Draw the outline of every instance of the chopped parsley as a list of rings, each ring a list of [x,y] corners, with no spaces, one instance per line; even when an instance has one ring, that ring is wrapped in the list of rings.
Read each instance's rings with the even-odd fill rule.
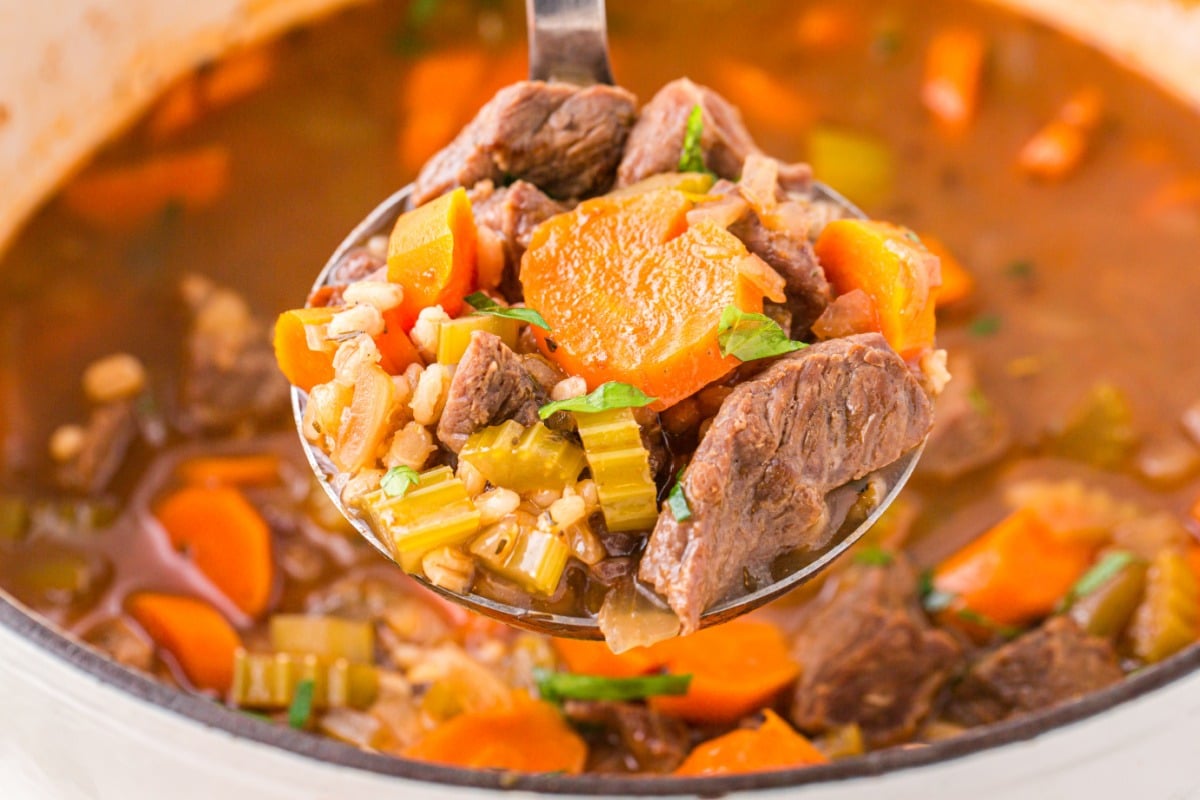
[[[530,308],[512,308],[501,306],[482,292],[475,292],[465,298],[465,302],[473,308],[476,313],[517,320],[550,331],[550,327],[539,312]]]
[[[538,412],[539,418],[545,420],[558,411],[564,410],[579,413],[594,413],[612,409],[642,407],[654,402],[658,399],[649,396],[636,387],[622,382],[610,381],[601,385],[589,394],[552,402],[542,406]]]
[[[918,592],[922,605],[926,611],[932,614],[940,612],[948,608],[956,600],[956,595],[936,589],[933,582],[933,575],[931,570],[926,570],[920,574],[918,585]]]
[[[678,171],[683,172],[694,172],[705,173],[709,172],[705,162],[701,139],[703,131],[703,109],[698,103],[692,108],[687,120],[681,154],[678,164]]]
[[[1032,261],[1025,259],[1019,259],[1010,263],[1005,269],[1006,274],[1011,278],[1016,279],[1025,279],[1033,277],[1035,273],[1035,266]]]
[[[403,497],[412,486],[418,484],[420,480],[420,474],[412,468],[407,466],[397,466],[388,470],[380,480],[380,487],[388,497]]]
[[[862,549],[854,554],[854,562],[860,564],[870,566],[887,566],[892,564],[894,560],[893,554],[884,548],[877,546],[870,546]]]
[[[733,305],[727,305],[722,313],[718,328],[718,341],[722,356],[732,356],[744,362],[786,354],[807,347],[804,343],[791,340],[777,322],[764,314],[745,312]]]
[[[313,708],[314,683],[313,679],[303,679],[296,684],[294,694],[288,710],[288,723],[291,728],[299,730],[305,728],[311,719]]]
[[[688,520],[693,516],[686,497],[682,483],[683,469],[680,469],[678,473],[674,484],[669,492],[666,503],[675,520],[680,522]]]
[[[683,695],[687,693],[692,678],[690,674],[671,674],[618,678],[539,670],[535,670],[534,675],[540,696],[545,700],[556,703],[568,700],[628,701],[667,695]]]
[[[976,337],[981,338],[987,337],[993,335],[999,331],[1002,325],[1002,321],[1000,316],[995,314],[985,314],[976,318],[969,324],[968,329],[971,334]]]
[[[1089,569],[1070,589],[1060,606],[1060,610],[1064,611],[1070,608],[1075,602],[1099,589],[1131,563],[1135,561],[1136,557],[1128,551],[1117,550],[1108,553],[1098,562]]]

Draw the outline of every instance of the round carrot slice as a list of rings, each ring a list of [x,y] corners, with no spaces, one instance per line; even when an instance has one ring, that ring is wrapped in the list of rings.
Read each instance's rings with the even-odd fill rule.
[[[204,602],[187,597],[152,593],[139,593],[127,599],[127,609],[157,645],[173,656],[188,679],[195,687],[225,693],[232,684],[235,651],[241,645],[238,635],[221,614]]]
[[[628,383],[657,398],[656,409],[666,408],[734,369],[738,360],[720,355],[717,332],[722,311],[731,304],[750,312],[761,312],[763,291],[743,275],[746,260],[752,258],[741,241],[711,221],[688,226],[685,214],[694,205],[686,194],[675,189],[661,189],[620,197],[601,197],[581,204],[571,212],[554,217],[539,226],[522,261],[521,276],[527,305],[541,312],[552,331],[534,330],[547,356],[571,373],[585,377],[591,389],[609,380]]]

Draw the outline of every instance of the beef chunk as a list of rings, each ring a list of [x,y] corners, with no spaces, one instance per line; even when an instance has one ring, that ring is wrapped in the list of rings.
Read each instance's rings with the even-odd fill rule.
[[[470,187],[485,179],[498,183],[515,178],[525,179],[556,198],[584,197],[605,192],[611,187],[630,127],[635,119],[635,97],[619,87],[596,85],[583,88],[567,84],[523,81],[504,88],[493,97],[449,145],[426,162],[414,185],[412,205],[422,204],[458,186]]]
[[[471,340],[454,373],[445,406],[437,428],[438,437],[451,451],[458,452],[472,433],[511,418],[525,426],[538,422],[537,408],[549,401],[547,393],[522,365],[521,359],[496,336],[487,332],[477,331],[472,334]]]
[[[1013,441],[1007,417],[989,401],[981,391],[972,359],[964,352],[950,354],[946,367],[953,378],[937,398],[935,422],[918,468],[923,475],[930,475],[942,480],[951,480],[994,462],[1004,455]]]
[[[782,358],[754,378],[737,386],[725,401],[683,475],[683,487],[693,515],[681,523],[667,510],[660,514],[643,559],[639,576],[663,595],[683,621],[684,633],[695,629],[703,609],[740,586],[745,572],[765,574],[773,558],[789,550],[822,546],[829,537],[825,496],[833,489],[890,464],[921,441],[932,425],[932,404],[909,369],[877,333],[820,343]]]
[[[1048,708],[1116,683],[1124,676],[1112,647],[1106,640],[1088,635],[1069,617],[1058,615],[1038,628],[988,654],[973,666],[954,692],[945,716],[952,721],[968,726],[992,723],[1016,714]]]
[[[648,461],[651,475],[656,478],[660,476],[669,463],[670,457],[660,420],[659,414],[644,407],[632,409],[633,416],[638,424],[641,440],[648,453]]]
[[[531,241],[533,230],[542,222],[557,214],[567,211],[569,206],[552,199],[528,181],[519,180],[508,187],[495,188],[491,181],[484,181],[472,188],[470,195],[477,224],[489,229],[502,240],[505,253],[505,271],[500,287],[501,293],[511,302],[518,302],[523,296],[518,277],[520,260]]]
[[[83,442],[78,452],[60,467],[57,474],[58,482],[66,488],[87,493],[97,493],[105,489],[121,466],[137,432],[137,423],[133,400],[120,400],[101,405],[93,409],[83,433]]]
[[[642,109],[639,117],[631,132],[618,172],[618,185],[625,186],[652,175],[678,170],[689,115],[697,104],[702,108],[703,129],[700,142],[707,167],[720,177],[734,179],[740,175],[745,156],[760,152],[745,126],[737,109],[713,90],[683,78],[667,84]]]
[[[601,751],[608,771],[668,773],[674,770],[686,756],[690,745],[687,725],[680,720],[660,714],[643,705],[619,702],[589,701],[572,700],[565,703],[564,710],[570,721],[600,729],[588,738],[599,739],[590,749]]]
[[[836,578],[832,593],[827,591],[811,610],[794,643],[794,653],[803,666],[791,709],[793,721],[801,729],[814,735],[856,722],[869,746],[880,747],[908,740],[929,715],[935,698],[959,662],[962,650],[951,636],[930,626],[915,604],[916,579],[912,569],[899,557],[886,566],[854,565]]]
[[[767,228],[751,210],[741,219],[730,226],[729,231],[742,240],[751,253],[760,257],[784,278],[788,309],[792,316],[792,336],[800,336],[807,332],[829,303],[831,295],[829,284],[816,258],[806,230]]]

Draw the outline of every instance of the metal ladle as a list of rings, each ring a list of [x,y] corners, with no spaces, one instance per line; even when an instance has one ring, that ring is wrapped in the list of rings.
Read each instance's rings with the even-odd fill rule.
[[[604,0],[526,0],[531,79],[568,81],[578,84],[613,83],[607,50]],[[810,580],[863,536],[892,502],[913,471],[924,445],[914,448],[892,464],[855,483],[859,487],[872,480],[882,480],[886,489],[880,502],[860,524],[834,535],[832,543],[768,585],[713,605],[701,615],[701,627],[724,622],[748,612]],[[508,604],[476,593],[460,594],[441,588],[418,576],[412,576],[433,591],[454,602],[514,626],[558,636],[588,639],[603,639],[596,617],[571,616]],[[371,237],[388,234],[399,214],[404,213],[412,187],[406,186],[381,203],[343,240],[316,279],[314,291],[328,284],[342,258],[353,249],[363,247]],[[390,546],[373,531],[365,519],[345,506],[331,480],[337,471],[327,455],[310,444],[301,433],[301,442],[310,464],[331,500],[358,532],[388,559],[395,560]],[[815,181],[812,191],[813,199],[837,204],[845,216],[866,218],[860,210],[831,188]],[[292,397],[296,425],[301,429],[307,393],[293,386]]]

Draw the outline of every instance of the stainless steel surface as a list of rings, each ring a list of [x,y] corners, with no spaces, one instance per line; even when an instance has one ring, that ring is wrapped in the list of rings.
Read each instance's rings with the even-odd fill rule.
[[[922,451],[920,446],[893,463],[874,474],[883,479],[887,488],[883,501],[860,525],[777,582],[741,596],[716,604],[701,616],[701,627],[727,621],[760,606],[811,579],[866,533],[897,495],[909,477]],[[454,601],[486,615],[526,629],[572,638],[597,639],[603,638],[595,618],[566,616],[507,604],[475,594],[459,595],[417,578],[432,590]],[[316,279],[313,288],[319,288],[329,282],[339,261],[351,249],[363,246],[373,235],[387,235],[398,216],[405,210],[411,187],[405,187],[380,204],[351,232],[334,253]],[[313,446],[301,435],[300,439],[309,462],[329,497],[362,536],[386,557],[394,561],[390,547],[376,535],[364,519],[345,506],[331,481],[336,472],[334,466],[324,453]],[[822,184],[815,183],[813,197],[838,203],[848,215],[863,217],[862,212],[840,195]],[[300,430],[307,394],[294,387],[292,393],[295,420]]]
[[[604,0],[526,0],[530,64],[529,74],[531,79],[547,81],[555,80],[584,85],[597,83],[610,84],[614,83],[608,56],[605,7]]]

